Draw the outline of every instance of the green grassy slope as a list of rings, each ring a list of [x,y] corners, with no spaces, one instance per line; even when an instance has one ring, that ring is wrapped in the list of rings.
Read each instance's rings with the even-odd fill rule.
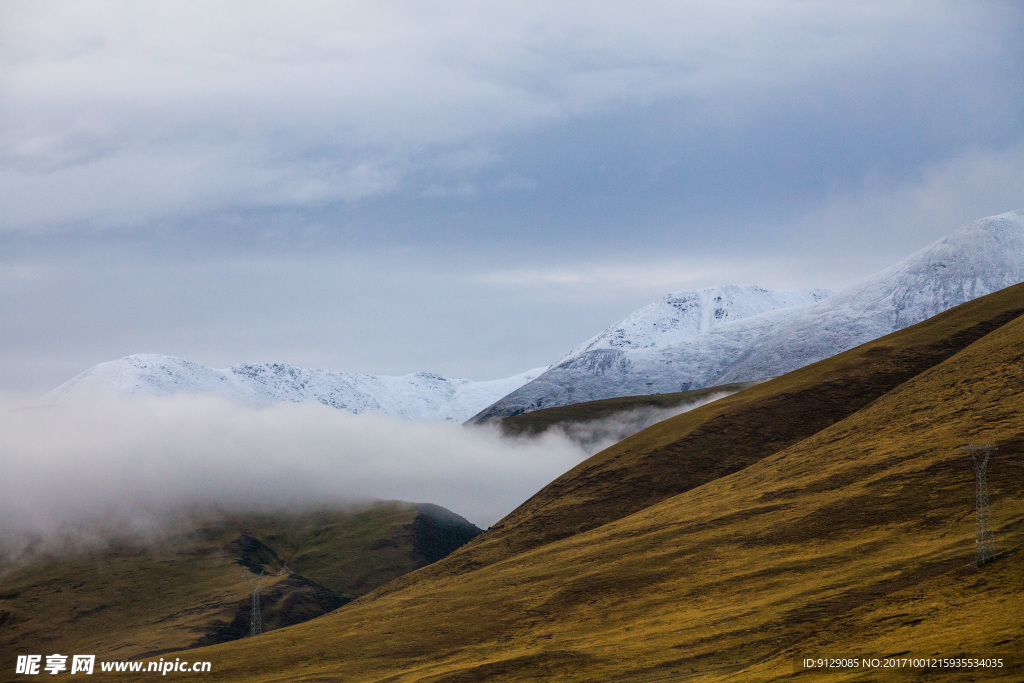
[[[434,561],[475,535],[480,530],[437,507],[391,502],[344,509],[322,509],[301,513],[288,512],[243,514],[208,511],[197,513],[189,527],[144,547],[128,543],[58,558],[41,558],[0,578],[0,653],[80,652],[113,658],[130,658],[243,637],[249,633],[250,593],[242,571],[278,573],[286,564],[294,574],[266,578],[261,592],[264,629],[269,630],[322,615],[394,578]]]
[[[948,312],[928,322],[657,425],[583,463],[507,518],[506,523],[437,564],[403,577],[324,617],[261,636],[193,651],[188,656],[214,662],[212,680],[489,681],[558,680],[574,681],[777,680],[976,680],[972,672],[834,672],[807,677],[794,664],[805,656],[1003,657],[1006,665],[995,677],[1024,680],[1024,317],[1024,288],[1018,286]],[[959,446],[967,440],[992,441],[1000,450],[988,473],[993,525],[1000,556],[980,570],[973,568],[974,475]]]

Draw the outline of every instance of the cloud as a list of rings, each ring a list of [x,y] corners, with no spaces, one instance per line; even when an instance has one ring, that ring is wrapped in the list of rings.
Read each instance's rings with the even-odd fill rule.
[[[1024,175],[1020,171],[1024,166],[1024,138],[1000,148],[973,147],[924,168],[915,180],[890,188],[870,177],[863,192],[856,202],[846,202],[845,210],[856,215],[864,223],[881,221],[871,219],[878,215],[886,216],[886,222],[900,234],[917,238],[920,234],[940,236],[946,233],[950,224],[958,226],[992,213],[1000,213],[1024,207]]]
[[[34,538],[54,539],[83,525],[98,525],[126,537],[194,507],[293,508],[364,501],[373,498],[437,503],[487,527],[550,481],[579,462],[585,453],[566,438],[554,435],[538,440],[508,440],[492,429],[400,420],[377,415],[354,416],[325,406],[289,404],[256,410],[208,397],[187,396],[168,399],[89,399],[42,406],[8,398],[0,406],[5,428],[0,435],[0,447],[4,460],[4,475],[0,480],[0,537],[10,555]]]
[[[0,229],[27,230],[56,225],[120,226],[233,206],[314,206],[398,192],[409,173],[485,168],[502,160],[487,141],[504,135],[568,120],[674,101],[688,101],[701,117],[741,123],[756,121],[759,102],[789,97],[810,83],[894,63],[928,63],[969,12],[951,3],[819,3],[785,2],[678,3],[649,0],[622,5],[579,2],[455,3],[401,9],[365,2],[226,3],[5,2],[0,60],[0,95],[6,103],[0,122],[0,192],[9,199]]]
[[[456,197],[473,197],[478,195],[479,191],[474,187],[467,183],[463,183],[452,185],[444,185],[436,183],[431,185],[422,192],[421,196],[425,198],[437,198],[442,199]]]
[[[628,437],[650,426],[728,396],[737,391],[725,391],[712,394],[700,400],[665,408],[645,407],[626,410],[605,417],[587,421],[556,425],[551,431],[561,434],[591,454],[599,452]]]
[[[467,279],[474,283],[496,288],[520,290],[547,290],[553,293],[572,292],[594,297],[607,296],[611,291],[619,293],[641,291],[653,296],[680,289],[705,286],[709,284],[728,284],[747,279],[750,272],[741,261],[724,262],[680,260],[653,260],[642,263],[600,262],[582,262],[571,264],[497,269],[468,275]]]
[[[897,183],[870,173],[859,186],[843,192],[835,192],[808,207],[788,228],[791,242],[805,257],[812,253],[833,253],[845,249],[847,256],[834,271],[837,285],[844,285],[882,268],[974,220],[1024,207],[1024,140],[1020,139],[998,147],[974,146],[924,166],[914,177]],[[795,273],[815,268],[807,259],[792,264]]]
[[[536,189],[537,185],[536,181],[509,173],[495,184],[495,187],[500,190],[525,191],[532,191]]]

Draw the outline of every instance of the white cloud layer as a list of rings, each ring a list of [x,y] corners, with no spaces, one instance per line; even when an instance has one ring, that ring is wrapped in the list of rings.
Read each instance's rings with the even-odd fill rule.
[[[75,224],[120,225],[232,206],[311,206],[392,192],[416,168],[448,169],[494,163],[488,137],[568,119],[681,98],[691,101],[700,116],[742,124],[756,118],[759,103],[821,78],[834,79],[869,66],[919,60],[958,22],[969,23],[968,10],[949,3],[660,2],[604,3],[577,2],[447,3],[393,6],[369,2],[115,2],[10,1],[0,9],[0,97],[6,102],[0,117],[0,193],[8,199],[0,228],[20,230]],[[431,196],[451,189],[429,182],[414,191]]]
[[[98,525],[130,536],[133,529],[155,525],[193,506],[286,507],[300,508],[322,504],[341,504],[374,498],[438,503],[485,527],[498,520],[548,482],[579,462],[586,454],[565,437],[554,435],[532,440],[509,440],[486,428],[468,428],[452,424],[408,421],[372,415],[355,416],[325,406],[289,404],[258,410],[206,397],[180,397],[171,399],[82,400],[38,407],[8,397],[0,406],[0,450],[4,472],[0,486],[0,550],[15,551],[31,537],[53,538],[68,531]]]

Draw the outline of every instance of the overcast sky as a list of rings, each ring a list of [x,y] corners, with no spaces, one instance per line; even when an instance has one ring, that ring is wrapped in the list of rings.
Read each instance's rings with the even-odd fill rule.
[[[6,0],[0,4],[0,392],[43,392],[96,363],[139,352],[166,353],[216,367],[267,360],[347,371],[399,374],[422,370],[483,380],[549,363],[632,310],[673,290],[726,283],[839,289],[909,254],[972,219],[1024,207],[1024,4],[1017,2],[868,1],[548,2],[114,2]]]

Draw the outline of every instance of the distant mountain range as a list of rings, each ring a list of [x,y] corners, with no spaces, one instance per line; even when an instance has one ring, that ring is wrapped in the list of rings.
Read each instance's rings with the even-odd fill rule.
[[[97,365],[49,392],[51,397],[89,391],[120,395],[213,394],[256,406],[282,402],[316,402],[354,413],[379,412],[409,418],[480,421],[599,399],[669,393],[778,376],[908,326],[960,304],[1024,280],[1024,209],[975,221],[870,278],[836,294],[824,289],[773,291],[758,287],[730,285],[674,292],[634,313],[573,349],[549,368],[537,368],[508,378],[480,382],[421,372],[398,377],[299,368],[279,363],[238,365],[216,370],[180,358],[142,353]]]
[[[613,397],[674,392],[778,376],[923,320],[962,303],[1024,281],[1024,209],[974,221],[885,270],[830,297],[824,290],[775,292],[749,287],[722,287],[673,294],[638,311],[567,354],[537,378],[510,393],[475,417],[473,421],[512,416],[539,409]]]
[[[537,368],[512,377],[489,381],[475,381],[421,372],[402,376],[370,375],[301,368],[283,364],[242,364],[223,369],[214,369],[176,357],[153,354],[137,354],[98,365],[78,375],[47,394],[51,398],[87,392],[121,396],[149,395],[168,396],[183,393],[214,395],[250,405],[268,405],[281,402],[315,402],[357,414],[371,411],[409,418],[464,421],[488,405],[539,375],[545,368]]]

